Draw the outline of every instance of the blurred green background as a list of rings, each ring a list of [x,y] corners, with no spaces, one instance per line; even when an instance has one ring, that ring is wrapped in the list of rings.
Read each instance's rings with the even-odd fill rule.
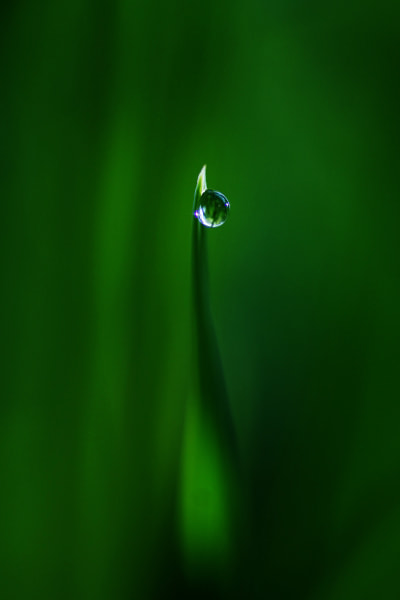
[[[39,598],[103,600],[214,597],[261,599],[359,600],[399,598],[400,508],[400,355],[399,140],[400,4],[394,0],[377,2],[213,1],[112,2],[85,0],[31,2],[18,0],[1,5],[0,236],[1,251],[0,514],[0,596],[5,600]],[[231,549],[235,562],[226,581],[188,582],[179,534],[179,488],[186,405],[192,383],[192,332],[190,280],[191,212],[196,177],[205,162],[209,186],[226,194],[232,207],[228,224],[209,235],[211,299],[240,450],[240,514],[235,518],[240,540]]]

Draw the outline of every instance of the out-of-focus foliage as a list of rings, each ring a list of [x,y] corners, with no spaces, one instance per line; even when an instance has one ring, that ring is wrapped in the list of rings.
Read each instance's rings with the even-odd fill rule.
[[[329,600],[397,599],[400,594],[397,559],[400,540],[399,229],[399,126],[400,6],[398,2],[236,2],[114,2],[79,0],[37,3],[19,0],[2,5],[0,20],[0,243],[1,247],[0,514],[0,596],[6,600],[40,598],[103,600],[195,597],[196,590],[185,591],[176,525],[185,405],[191,389],[190,244],[193,189],[200,167],[207,162],[209,186],[225,192],[233,207],[227,225],[209,234],[211,295],[241,455],[241,544],[233,549],[239,562],[227,584],[226,597]]]

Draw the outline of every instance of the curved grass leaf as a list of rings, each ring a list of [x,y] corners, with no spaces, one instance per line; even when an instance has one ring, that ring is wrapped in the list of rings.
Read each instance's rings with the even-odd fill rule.
[[[209,229],[202,226],[195,215],[201,196],[207,188],[205,165],[199,175],[195,191],[193,210],[192,268],[193,319],[195,346],[195,360],[193,389],[188,401],[185,427],[182,484],[182,536],[185,561],[191,576],[203,578],[217,572],[221,581],[230,570],[234,553],[233,508],[237,499],[234,482],[237,458],[235,437],[225,380],[210,309],[206,238]]]

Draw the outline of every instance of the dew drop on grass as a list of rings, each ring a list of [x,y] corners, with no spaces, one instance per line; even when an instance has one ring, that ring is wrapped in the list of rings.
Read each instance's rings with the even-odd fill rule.
[[[220,192],[209,189],[206,189],[201,196],[199,205],[195,213],[195,215],[203,226],[207,227],[218,227],[224,224],[229,214],[230,206],[228,199]]]

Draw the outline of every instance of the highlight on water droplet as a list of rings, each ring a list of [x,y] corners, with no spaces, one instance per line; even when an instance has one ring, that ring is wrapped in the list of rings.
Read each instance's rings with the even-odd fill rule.
[[[211,228],[214,227],[219,227],[225,223],[229,214],[230,206],[228,199],[222,193],[207,188],[202,194],[200,198],[199,204],[194,214],[203,226]]]

